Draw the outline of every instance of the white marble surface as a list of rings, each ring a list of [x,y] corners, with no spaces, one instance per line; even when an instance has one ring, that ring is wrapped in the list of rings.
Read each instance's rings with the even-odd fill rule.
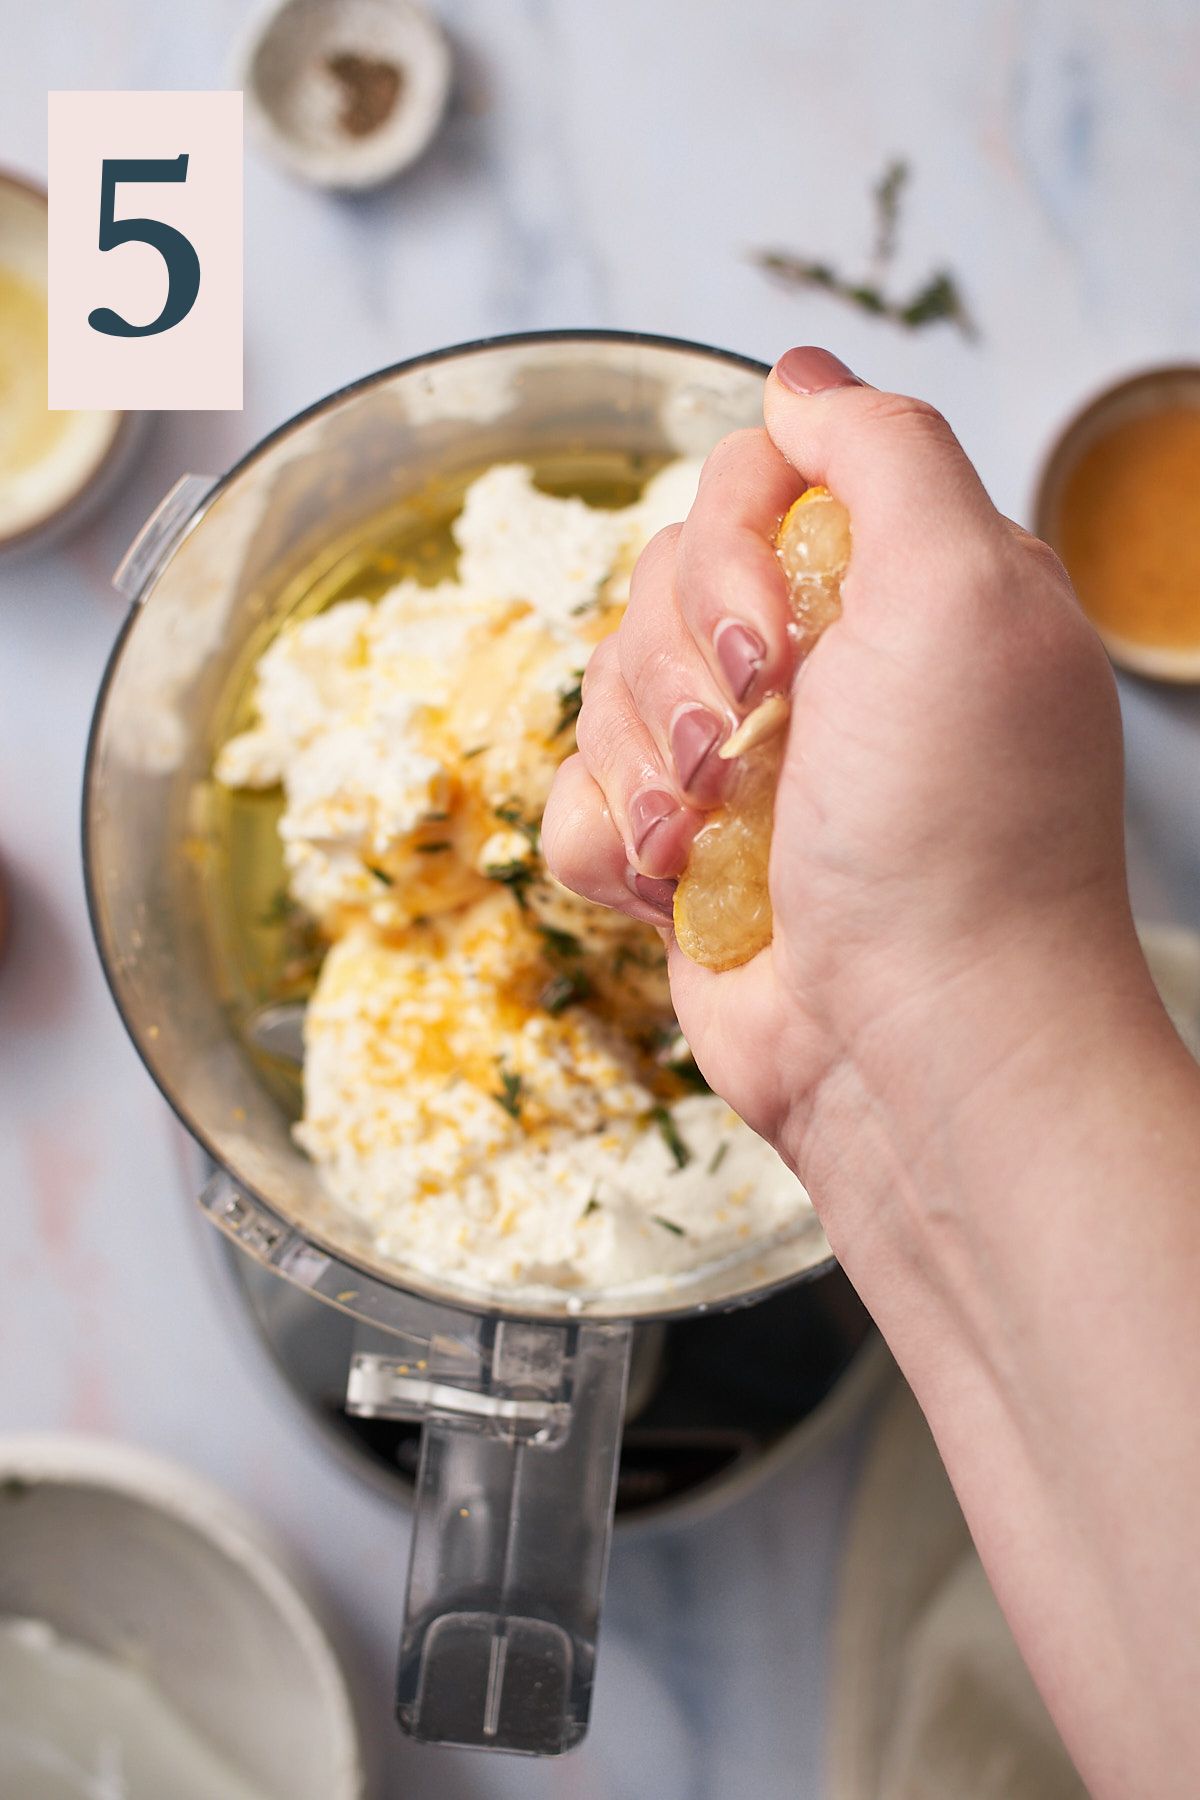
[[[279,1393],[214,1282],[184,1190],[179,1141],[109,1006],[86,929],[77,846],[78,788],[89,709],[121,609],[106,583],[119,552],[162,492],[182,470],[216,471],[293,410],[361,372],[435,345],[508,329],[588,323],[677,333],[772,357],[792,341],[827,341],[873,381],[924,393],[948,411],[1002,506],[1022,517],[1039,457],[1058,421],[1090,387],[1137,364],[1195,355],[1200,344],[1200,272],[1192,228],[1200,205],[1200,17],[1193,0],[983,0],[969,8],[856,1],[822,10],[763,0],[700,7],[681,0],[442,0],[459,55],[462,88],[454,116],[426,162],[389,193],[346,202],[298,189],[252,154],[247,164],[246,411],[163,418],[125,490],[97,523],[57,554],[0,572],[0,840],[16,916],[0,979],[0,1186],[6,1290],[0,1325],[0,1428],[59,1427],[119,1434],[176,1454],[219,1479],[277,1524],[336,1609],[366,1712],[374,1719],[375,1794],[400,1797],[657,1800],[819,1800],[824,1634],[840,1520],[853,1479],[854,1443],[845,1441],[703,1526],[619,1548],[614,1558],[593,1731],[583,1751],[552,1766],[440,1753],[402,1744],[385,1727],[405,1551],[404,1519],[329,1460]],[[244,8],[233,0],[0,1],[0,165],[44,169],[46,87],[220,87]],[[974,348],[943,327],[914,336],[766,285],[744,253],[770,241],[850,261],[869,239],[867,190],[886,158],[899,152],[915,165],[898,278],[909,282],[943,259],[959,271],[985,335]],[[1200,924],[1200,702],[1126,682],[1134,888],[1145,914]]]

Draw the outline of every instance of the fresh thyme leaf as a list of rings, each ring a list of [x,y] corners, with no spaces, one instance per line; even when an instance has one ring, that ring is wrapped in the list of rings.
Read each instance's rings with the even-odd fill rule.
[[[516,1073],[500,1070],[501,1090],[493,1096],[504,1110],[515,1120],[520,1119],[520,1097],[522,1089],[522,1077]]]
[[[371,874],[386,887],[394,886],[394,877],[377,865],[370,863],[365,863],[366,867]]]
[[[676,1223],[660,1215],[651,1215],[652,1221],[672,1234],[682,1237],[687,1235],[685,1229]]]
[[[649,1117],[657,1126],[678,1168],[683,1169],[691,1159],[691,1152],[679,1133],[675,1120],[667,1107],[660,1104],[651,1110]]]
[[[653,1054],[656,1064],[694,1091],[705,1093],[712,1090],[696,1064],[692,1052],[677,1023],[673,1021],[668,1024],[654,1025],[646,1035],[646,1041]]]
[[[953,323],[969,338],[975,338],[978,334],[956,282],[948,271],[939,271],[921,288],[899,312],[900,322],[915,330],[928,323],[943,320]]]
[[[489,746],[485,744],[480,744],[462,753],[462,760],[472,760],[485,752]]]
[[[541,924],[537,928],[545,942],[548,953],[561,958],[578,958],[582,953],[583,947],[580,939],[574,934],[550,925]]]
[[[876,217],[875,237],[869,275],[866,279],[850,279],[825,262],[777,249],[756,252],[751,259],[767,274],[789,287],[818,288],[877,318],[884,318],[905,329],[917,329],[942,321],[955,325],[968,339],[975,340],[979,334],[954,277],[948,271],[938,271],[906,298],[887,294],[881,279],[895,257],[898,243],[901,198],[910,173],[908,165],[900,159],[889,163],[872,191]]]
[[[712,1091],[709,1084],[690,1054],[687,1058],[666,1065],[686,1086],[696,1092],[707,1093]]]
[[[601,1204],[594,1192],[589,1198],[581,1216],[584,1218],[589,1217],[600,1209]]]
[[[580,670],[573,686],[559,694],[560,716],[552,735],[552,739],[557,738],[574,725],[582,706],[582,688],[583,672]]]
[[[448,851],[453,847],[449,840],[440,840],[431,842],[425,842],[414,846],[419,854],[430,854]]]
[[[707,1174],[714,1175],[720,1167],[728,1152],[729,1146],[727,1139],[718,1145],[707,1167]]]
[[[872,261],[876,270],[882,272],[893,260],[897,248],[900,208],[903,190],[910,175],[909,165],[904,160],[898,159],[888,164],[873,191],[876,213],[876,234]]]
[[[888,303],[878,288],[868,285],[846,286],[842,291],[844,298],[860,307],[864,311],[878,315],[885,315],[888,311]]]
[[[552,1016],[558,1016],[569,1006],[585,999],[591,990],[586,977],[579,973],[564,972],[556,975],[539,996],[539,1005]]]
[[[450,821],[451,815],[449,811],[434,811],[423,814],[423,822],[428,823],[444,823]]]
[[[506,864],[488,865],[482,871],[486,878],[508,887],[519,907],[524,911],[528,906],[527,891],[534,878],[534,871],[523,861],[514,861]]]

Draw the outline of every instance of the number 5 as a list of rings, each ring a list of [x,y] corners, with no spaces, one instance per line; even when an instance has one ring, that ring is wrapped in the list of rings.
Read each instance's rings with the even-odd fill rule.
[[[200,264],[192,243],[175,227],[146,217],[117,221],[114,214],[117,183],[124,181],[183,183],[187,178],[188,155],[182,154],[174,159],[103,159],[98,249],[104,252],[130,242],[146,242],[161,253],[168,272],[168,293],[160,314],[147,325],[132,325],[109,307],[98,307],[89,314],[88,324],[99,333],[116,337],[143,337],[167,331],[187,317],[196,300],[200,283]]]

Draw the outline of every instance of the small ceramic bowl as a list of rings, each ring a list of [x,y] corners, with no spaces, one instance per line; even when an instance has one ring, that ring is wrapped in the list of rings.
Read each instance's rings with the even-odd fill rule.
[[[252,23],[239,60],[238,79],[244,90],[247,120],[266,149],[290,171],[313,184],[329,188],[366,189],[390,180],[423,154],[441,121],[450,91],[451,56],[445,35],[416,0],[274,0]]]
[[[252,1520],[208,1483],[155,1455],[113,1442],[82,1437],[21,1435],[0,1440],[0,1618],[36,1621],[58,1637],[145,1672],[160,1695],[263,1800],[361,1800],[362,1780],[357,1729],[338,1660],[309,1603]]]
[[[7,472],[0,463],[0,560],[17,551],[42,547],[77,525],[112,491],[144,422],[140,416],[115,412],[80,411],[50,416],[62,422],[54,443],[29,464]],[[0,171],[0,309],[5,305],[2,284],[7,277],[45,297],[47,279],[48,208],[45,189],[24,178]]]
[[[1061,514],[1064,496],[1069,479],[1088,450],[1117,426],[1168,408],[1187,406],[1200,411],[1200,365],[1183,364],[1145,370],[1104,389],[1070,417],[1048,452],[1035,488],[1033,531],[1062,554]],[[1112,661],[1135,674],[1181,683],[1200,683],[1200,649],[1182,649],[1133,641],[1097,626]]]

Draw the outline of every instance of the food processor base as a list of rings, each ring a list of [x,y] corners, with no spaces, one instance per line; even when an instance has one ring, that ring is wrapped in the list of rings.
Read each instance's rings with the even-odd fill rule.
[[[866,1312],[843,1273],[836,1269],[818,1279],[777,1293],[750,1307],[636,1327],[617,1486],[616,1521],[619,1531],[656,1522],[676,1524],[728,1501],[782,1461],[799,1455],[873,1394],[890,1360]],[[420,1449],[419,1422],[358,1415],[347,1407],[347,1385],[356,1358],[388,1357],[395,1341],[314,1298],[246,1255],[222,1235],[204,1233],[219,1271],[286,1384],[329,1444],[361,1476],[407,1505],[413,1500]]]

